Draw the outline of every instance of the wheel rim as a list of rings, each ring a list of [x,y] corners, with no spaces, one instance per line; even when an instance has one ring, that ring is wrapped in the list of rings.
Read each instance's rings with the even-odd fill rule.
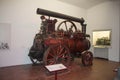
[[[93,55],[92,52],[88,51],[84,51],[82,54],[82,61],[83,65],[88,66],[94,64],[92,63],[93,59]]]
[[[46,66],[47,65],[57,64],[61,63],[67,66],[71,65],[70,64],[70,60],[71,62],[70,57],[71,59],[69,49],[65,46],[60,45],[56,45],[54,46],[50,46],[45,53],[44,56],[43,60]]]

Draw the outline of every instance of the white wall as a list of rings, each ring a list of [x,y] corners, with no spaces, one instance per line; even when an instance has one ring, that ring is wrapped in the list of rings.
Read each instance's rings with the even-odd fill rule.
[[[92,31],[95,30],[111,29],[112,31],[112,36],[111,34],[112,40],[112,46],[109,48],[108,53],[108,59],[112,61],[119,61],[120,55],[120,50],[119,52],[120,47],[119,43],[120,39],[120,34],[119,32],[120,28],[119,30],[120,26],[120,1],[118,0],[116,1],[109,1],[98,5],[93,7],[92,8],[88,10],[87,19],[88,26],[87,29],[87,33],[91,34],[92,37],[92,35]],[[94,50],[92,47],[91,50]],[[92,39],[91,37],[91,42],[92,40]]]
[[[120,53],[119,49],[120,43],[119,44],[120,36],[119,30],[120,24],[120,3],[116,2],[106,2],[102,4],[96,6],[88,10],[88,11],[81,8],[76,7],[65,3],[60,2],[56,0],[0,0],[0,23],[7,23],[11,25],[11,43],[10,50],[0,50],[0,67],[16,65],[25,64],[31,63],[28,56],[29,49],[32,45],[34,36],[38,32],[40,24],[40,16],[36,14],[36,10],[37,8],[41,8],[54,11],[57,12],[66,14],[77,17],[81,18],[82,17],[86,19],[84,20],[88,19],[87,22],[87,33],[92,35],[92,31],[94,30],[105,29],[112,29],[112,46],[113,47],[109,48],[109,54],[108,56],[109,60],[115,61],[119,61],[120,59]],[[92,42],[92,38],[91,36],[91,40]],[[92,47],[91,50],[93,49]]]
[[[66,14],[77,17],[82,18],[80,17],[86,18],[86,10],[70,5],[69,5],[65,3],[60,2],[56,0],[0,0],[0,23],[7,23],[11,25],[11,43],[10,50],[0,50],[0,67],[16,65],[25,64],[31,63],[28,56],[29,49],[32,45],[33,41],[33,39],[35,35],[38,31],[40,26],[40,16],[36,14],[36,10],[37,8],[41,8],[45,9],[50,10],[61,13]]]

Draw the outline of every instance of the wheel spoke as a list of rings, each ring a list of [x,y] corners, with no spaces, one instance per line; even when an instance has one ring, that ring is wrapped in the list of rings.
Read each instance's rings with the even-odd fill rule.
[[[50,65],[51,65],[55,63],[55,61],[47,61],[49,66]]]
[[[58,54],[58,56],[63,52],[64,48],[61,48]]]
[[[56,49],[57,48],[51,48],[51,52],[53,55],[54,56],[55,56],[57,52]]]
[[[54,57],[55,55],[53,53],[49,53],[48,56]]]
[[[66,22],[64,22],[66,30],[68,31]]]
[[[67,51],[63,52],[63,53],[58,56],[61,57],[67,53]]]
[[[56,55],[57,56],[59,54],[60,50],[60,46],[58,46],[56,50],[57,50]]]

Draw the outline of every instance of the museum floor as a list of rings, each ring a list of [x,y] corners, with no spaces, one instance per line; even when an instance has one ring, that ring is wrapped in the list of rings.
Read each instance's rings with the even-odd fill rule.
[[[85,67],[81,65],[80,59],[76,58],[75,60],[68,69],[68,71],[66,71],[63,73],[59,73],[58,76],[58,80],[113,80],[116,74],[116,72],[113,72],[113,69],[118,67],[119,65],[120,67],[120,63],[108,61],[103,59],[94,59],[93,66],[89,67]],[[49,74],[45,71],[47,71],[44,67],[43,65],[36,65],[34,66],[30,64],[28,65],[23,65],[8,67],[0,68],[0,80],[54,80],[54,75],[47,75]]]

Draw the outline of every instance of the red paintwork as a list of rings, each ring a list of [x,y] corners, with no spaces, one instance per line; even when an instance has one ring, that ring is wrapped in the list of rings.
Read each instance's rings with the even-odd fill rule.
[[[60,44],[64,45],[68,47],[71,53],[80,52],[80,53],[84,51],[89,49],[90,47],[90,41],[84,37],[82,33],[78,33],[80,34],[77,34],[77,37],[75,33],[72,38],[70,37],[62,36],[64,37],[57,38],[53,37],[49,37],[44,40],[44,44],[47,46],[56,45],[56,44]]]

